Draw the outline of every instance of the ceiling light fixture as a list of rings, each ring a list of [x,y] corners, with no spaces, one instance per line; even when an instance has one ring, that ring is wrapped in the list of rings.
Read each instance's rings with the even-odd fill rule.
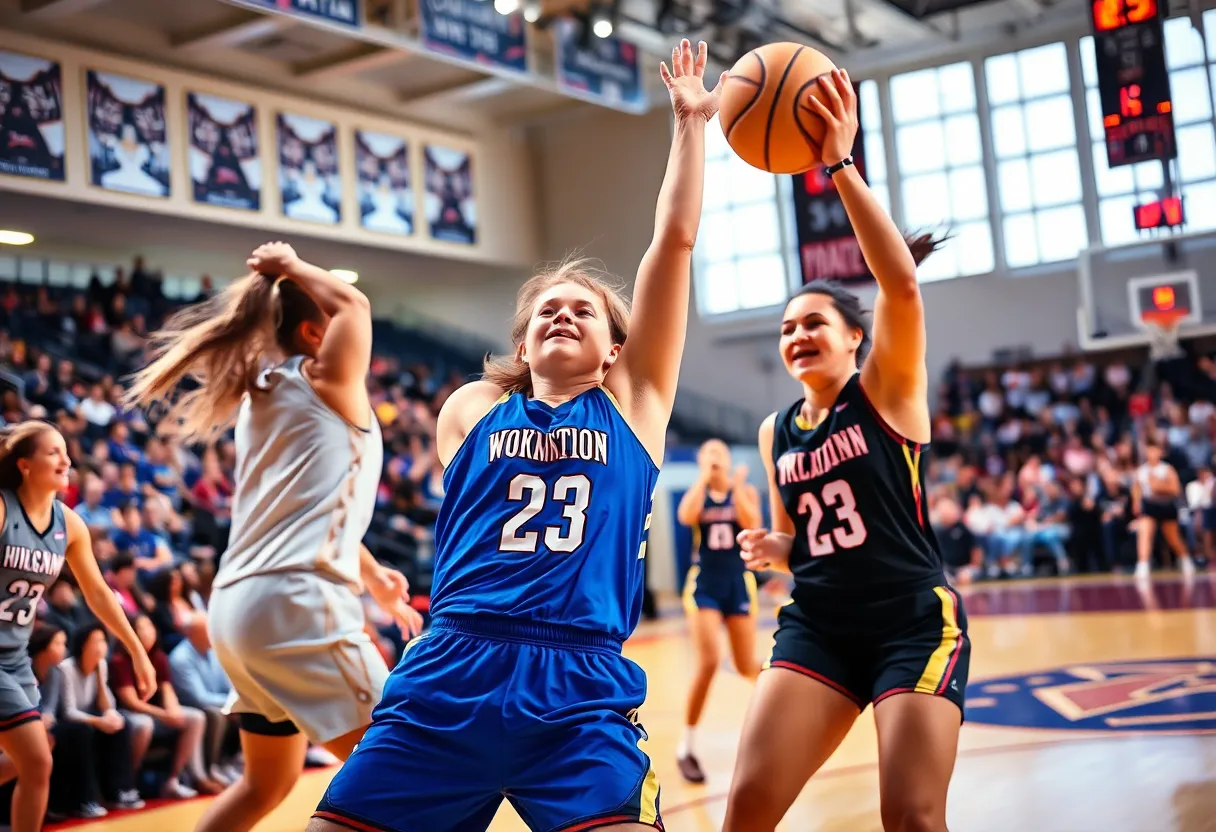
[[[27,245],[33,242],[35,238],[32,234],[25,232],[9,230],[0,230],[0,244],[20,246]]]

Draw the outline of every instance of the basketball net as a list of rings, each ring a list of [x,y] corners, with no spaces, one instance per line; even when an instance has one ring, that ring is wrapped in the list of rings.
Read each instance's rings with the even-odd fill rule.
[[[1164,311],[1144,311],[1141,316],[1148,329],[1150,335],[1149,352],[1150,360],[1155,362],[1177,358],[1186,355],[1179,343],[1179,327],[1185,314],[1176,310]]]

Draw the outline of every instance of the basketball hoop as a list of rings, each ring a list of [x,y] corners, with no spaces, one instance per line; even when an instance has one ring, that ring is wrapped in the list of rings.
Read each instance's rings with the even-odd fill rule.
[[[1150,360],[1159,361],[1179,357],[1184,354],[1179,345],[1179,328],[1183,319],[1187,316],[1187,311],[1179,309],[1150,309],[1141,311],[1141,319],[1150,333]]]

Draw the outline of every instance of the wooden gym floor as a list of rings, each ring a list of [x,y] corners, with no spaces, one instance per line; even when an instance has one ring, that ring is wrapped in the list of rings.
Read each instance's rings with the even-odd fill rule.
[[[1204,573],[1188,584],[1175,577],[1158,578],[1150,592],[1138,589],[1129,577],[987,584],[964,591],[974,645],[967,716],[949,800],[949,823],[953,832],[1193,832],[1216,830],[1216,576]],[[726,669],[716,679],[698,735],[699,755],[710,779],[700,787],[683,782],[672,756],[681,730],[685,688],[692,662],[681,618],[673,614],[641,627],[625,651],[649,672],[650,694],[641,716],[651,738],[646,745],[660,776],[662,813],[669,832],[710,832],[721,829],[735,746],[751,686]],[[783,822],[782,832],[867,832],[880,829],[873,711],[866,711],[831,760],[804,791]],[[205,805],[201,799],[73,826],[91,832],[189,832]],[[301,832],[332,771],[308,773],[282,807],[258,827],[259,832]],[[491,831],[518,832],[526,828],[505,803]],[[763,611],[758,650],[768,653],[773,625],[771,605]]]

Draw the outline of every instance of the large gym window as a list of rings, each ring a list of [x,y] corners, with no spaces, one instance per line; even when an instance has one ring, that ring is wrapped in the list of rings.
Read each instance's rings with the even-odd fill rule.
[[[729,148],[715,115],[706,129],[706,172],[702,219],[694,252],[694,273],[699,312],[704,315],[714,315],[779,305],[788,297],[788,280],[778,199],[778,178],[745,163]]]
[[[991,272],[994,266],[988,199],[972,65],[964,62],[893,76],[890,80],[890,97],[901,190],[904,225],[910,230],[950,228],[954,239],[919,268],[921,282]]]
[[[1089,241],[1082,199],[1082,182],[1079,168],[1073,105],[1065,44],[1059,42],[987,58],[984,67],[1007,267],[1016,268],[1074,259]]]
[[[1216,229],[1216,140],[1213,117],[1213,90],[1216,86],[1216,9],[1203,14],[1207,44],[1186,17],[1170,19],[1164,25],[1166,62],[1169,71],[1178,156],[1171,164],[1171,174],[1182,193],[1188,232]],[[1107,164],[1092,37],[1086,36],[1079,43],[1085,88],[1102,238],[1106,245],[1121,245],[1141,238],[1134,226],[1133,206],[1157,199],[1163,193],[1164,177],[1161,162],[1152,161],[1111,169]]]
[[[858,84],[858,103],[859,117],[864,139],[865,172],[868,186],[886,211],[890,212],[890,201],[881,108],[879,98],[878,84],[870,79]]]

